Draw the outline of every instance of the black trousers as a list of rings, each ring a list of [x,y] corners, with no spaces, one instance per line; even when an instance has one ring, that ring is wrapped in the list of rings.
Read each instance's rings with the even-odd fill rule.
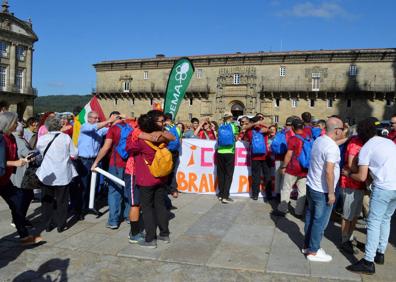
[[[0,195],[5,201],[8,205],[11,211],[12,217],[17,230],[19,237],[23,238],[29,235],[27,228],[25,226],[25,215],[22,208],[22,199],[20,191],[10,182],[0,188]]]
[[[27,212],[31,202],[33,200],[34,196],[34,191],[31,189],[21,189],[23,188],[17,190],[20,190],[18,191],[21,195],[21,211],[25,218],[26,218]]]
[[[252,183],[252,197],[258,197],[260,191],[259,189],[261,177],[261,173],[263,174],[264,178],[265,187],[265,191],[268,196],[272,193],[271,188],[272,183],[271,178],[271,171],[267,161],[265,160],[253,160],[251,161]]]
[[[61,186],[51,186],[43,185],[42,192],[42,205],[43,221],[46,225],[48,227],[53,224],[60,228],[66,225],[68,205],[69,195],[69,185]]]
[[[235,154],[232,153],[222,154],[217,153],[217,170],[218,186],[219,190],[218,197],[220,197],[225,199],[229,198],[230,190],[230,189],[232,182],[235,165]]]
[[[142,214],[144,223],[144,227],[146,231],[146,242],[150,242],[156,239],[156,230],[158,225],[160,232],[160,236],[169,236],[169,214],[165,206],[164,198],[166,189],[164,185],[158,185],[149,187],[138,186],[140,191],[141,203]]]

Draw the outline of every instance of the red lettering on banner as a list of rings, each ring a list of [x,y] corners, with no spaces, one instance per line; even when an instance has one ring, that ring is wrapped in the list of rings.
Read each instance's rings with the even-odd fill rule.
[[[199,190],[200,193],[205,192],[209,192],[208,182],[206,174],[202,174],[200,183]]]
[[[178,189],[179,191],[183,191],[187,190],[188,186],[188,183],[185,178],[185,174],[183,172],[179,171],[177,174],[177,179],[176,177],[177,181]]]
[[[213,174],[209,174],[210,191],[211,192],[215,193],[216,191],[216,189],[218,185],[218,181],[217,176],[215,179]]]
[[[245,148],[236,148],[235,159],[235,166],[248,166],[248,150]]]
[[[190,173],[188,174],[189,176],[188,186],[188,190],[190,193],[193,188],[194,190],[194,192],[198,192],[198,188],[195,182],[197,179],[198,178],[196,174],[194,173]]]
[[[204,167],[213,167],[214,163],[214,149],[212,148],[201,148],[201,166]],[[212,160],[209,158],[212,157]],[[207,156],[209,157],[206,157]]]

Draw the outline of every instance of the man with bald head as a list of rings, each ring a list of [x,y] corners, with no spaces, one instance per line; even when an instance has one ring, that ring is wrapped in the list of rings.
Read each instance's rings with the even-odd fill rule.
[[[336,142],[343,138],[343,121],[337,117],[330,117],[326,123],[326,134],[316,139],[313,145],[311,153],[310,166],[308,170],[306,196],[307,196],[308,206],[306,213],[304,246],[302,252],[307,255],[307,260],[321,262],[330,262],[333,258],[323,250],[320,245],[324,231],[328,224],[335,198],[335,188],[340,176],[340,169],[339,165],[340,159],[340,151]]]

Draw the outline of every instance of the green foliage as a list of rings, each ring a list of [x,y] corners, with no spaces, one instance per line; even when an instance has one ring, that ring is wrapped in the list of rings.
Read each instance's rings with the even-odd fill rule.
[[[89,101],[93,97],[90,95],[53,95],[49,96],[40,96],[35,99],[34,106],[34,114],[51,111],[58,112],[79,112]]]

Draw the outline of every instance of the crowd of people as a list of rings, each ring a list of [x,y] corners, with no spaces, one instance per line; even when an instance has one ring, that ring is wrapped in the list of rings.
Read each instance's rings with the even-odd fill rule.
[[[268,125],[263,114],[259,113],[253,116],[241,116],[236,121],[231,113],[224,113],[220,124],[207,118],[193,118],[190,124],[174,123],[172,115],[154,109],[136,119],[127,118],[117,111],[113,111],[106,120],[100,120],[97,112],[88,112],[87,121],[81,126],[77,147],[72,143],[73,121],[51,112],[43,114],[40,119],[31,118],[24,122],[20,121],[16,113],[9,112],[7,106],[2,106],[0,116],[0,194],[10,207],[13,222],[23,245],[37,244],[44,239],[39,235],[29,235],[29,229],[33,225],[26,217],[30,203],[36,197],[33,189],[40,189],[42,223],[47,233],[56,228],[60,233],[68,228],[69,214],[78,220],[83,220],[88,213],[100,214],[98,210],[89,208],[90,184],[92,171],[97,167],[105,168],[112,175],[125,181],[125,187],[111,180],[98,181],[97,191],[107,186],[107,203],[109,208],[107,228],[116,229],[124,222],[130,225],[129,242],[148,248],[157,248],[157,240],[170,244],[169,227],[170,210],[174,207],[169,197],[178,198],[176,172],[181,144],[184,138],[195,138],[216,141],[216,173],[218,181],[217,198],[221,204],[231,204],[230,189],[234,171],[235,145],[238,140],[249,144],[252,181],[250,192],[251,200],[257,201],[262,191],[265,201],[278,201],[278,205],[272,212],[272,216],[283,217],[290,211],[295,217],[305,220],[305,239],[301,251],[310,261],[329,262],[333,258],[320,247],[324,231],[336,206],[341,207],[342,223],[340,238],[340,250],[356,255],[353,233],[358,219],[362,215],[367,225],[367,236],[364,259],[346,268],[352,271],[370,274],[375,273],[375,263],[382,265],[389,236],[391,218],[396,208],[396,139],[396,114],[391,119],[392,128],[388,136],[378,136],[378,119],[366,118],[354,126],[350,126],[337,116],[332,116],[325,120],[314,120],[310,113],[288,117],[284,126]],[[294,192],[297,198],[295,209],[290,208],[290,198]]]

